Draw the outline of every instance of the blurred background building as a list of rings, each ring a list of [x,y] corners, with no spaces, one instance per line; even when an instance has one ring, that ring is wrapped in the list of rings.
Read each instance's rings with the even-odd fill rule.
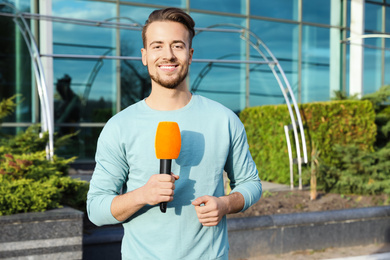
[[[245,107],[272,104],[282,104],[286,102],[279,85],[271,69],[275,64],[266,61],[277,59],[298,103],[329,101],[337,90],[350,95],[355,94],[359,96],[374,92],[384,85],[390,84],[390,0],[178,0],[0,0],[0,100],[21,93],[17,98],[18,105],[15,113],[4,120],[1,131],[12,135],[32,124],[44,121],[42,109],[49,111],[46,121],[52,120],[52,127],[58,136],[79,131],[70,146],[55,152],[62,156],[78,156],[78,163],[93,162],[97,138],[106,121],[120,110],[146,97],[150,90],[150,80],[146,69],[140,60],[142,44],[141,35],[142,26],[152,10],[172,6],[182,8],[195,19],[197,32],[193,42],[195,62],[191,66],[188,80],[193,92],[214,99],[238,113]],[[46,108],[42,108],[42,102],[36,78],[37,72],[33,61],[41,63],[43,77],[45,81]],[[267,47],[270,52],[258,50]],[[32,38],[26,37],[30,31]],[[35,41],[37,49],[32,49]]]

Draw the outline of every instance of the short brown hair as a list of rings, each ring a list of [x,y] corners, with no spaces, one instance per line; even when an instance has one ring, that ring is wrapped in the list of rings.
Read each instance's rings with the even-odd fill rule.
[[[192,44],[192,40],[195,34],[195,29],[194,31],[195,24],[194,20],[186,13],[182,10],[178,8],[168,8],[164,9],[156,10],[151,13],[146,21],[142,31],[142,35],[143,45],[145,49],[146,43],[146,32],[148,27],[152,22],[161,21],[168,21],[177,22],[183,24],[187,29],[189,33],[189,37],[190,49]]]

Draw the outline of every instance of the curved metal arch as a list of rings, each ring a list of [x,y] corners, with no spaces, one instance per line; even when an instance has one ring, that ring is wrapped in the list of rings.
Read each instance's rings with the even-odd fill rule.
[[[240,32],[240,38],[250,44],[250,46],[254,48],[268,65],[278,83],[284,97],[289,113],[291,121],[291,126],[293,131],[296,148],[298,167],[300,177],[299,182],[299,188],[302,188],[301,177],[301,166],[302,162],[300,145],[297,124],[298,124],[301,137],[303,156],[303,162],[308,163],[307,151],[304,130],[302,121],[297,103],[290,85],[284,72],[279,62],[269,49],[259,37],[247,28],[236,24],[231,24],[227,23],[225,24],[218,24],[212,25],[206,28],[212,29],[219,27],[231,27],[239,29],[235,32]],[[197,31],[197,35],[198,34],[206,30],[201,29]],[[295,115],[291,106],[290,99],[294,107]],[[289,138],[286,137],[289,148],[290,147]],[[261,48],[265,49],[265,53],[260,49]],[[270,59],[266,56],[268,55]],[[281,79],[279,76],[280,73]]]
[[[41,62],[39,50],[37,44],[33,35],[23,15],[17,8],[10,4],[6,3],[1,3],[1,5],[4,5],[12,9],[15,13],[12,19],[19,29],[23,37],[27,47],[30,54],[36,81],[38,93],[42,109],[43,118],[43,122],[41,126],[43,132],[48,132],[49,136],[48,143],[46,147],[46,156],[49,160],[53,158],[54,154],[54,127],[52,124],[50,113],[50,108],[47,90],[47,84],[45,78],[43,66]]]
[[[218,63],[218,61],[222,62],[223,60],[225,64],[225,58],[236,56],[240,56],[240,54],[236,53],[233,53],[225,55],[219,57],[215,60],[207,62],[207,63],[201,70],[191,85],[191,91],[195,93],[198,89],[202,81],[212,69],[214,63]],[[256,65],[269,64],[265,62],[263,62],[259,63],[255,62],[256,63],[251,63]],[[281,94],[279,95],[269,95],[271,96],[280,97],[284,99],[283,95]],[[231,60],[226,63],[230,64]],[[192,60],[196,62],[198,60]],[[267,93],[263,95],[267,96]],[[253,69],[254,68],[250,69],[253,70]],[[252,94],[255,95],[257,94]]]

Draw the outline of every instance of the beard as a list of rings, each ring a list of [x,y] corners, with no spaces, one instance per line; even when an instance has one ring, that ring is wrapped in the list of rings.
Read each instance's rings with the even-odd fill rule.
[[[157,83],[163,87],[170,89],[174,89],[178,86],[186,79],[188,72],[188,66],[184,67],[182,71],[181,71],[174,77],[172,77],[168,79],[163,79],[157,71],[155,74],[151,74],[149,71],[149,75],[152,80]]]

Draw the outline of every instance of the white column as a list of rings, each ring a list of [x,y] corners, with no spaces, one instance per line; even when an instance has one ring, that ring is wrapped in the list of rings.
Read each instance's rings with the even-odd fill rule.
[[[363,93],[363,41],[362,36],[364,33],[364,0],[351,0],[351,22],[350,29],[351,27],[350,42],[350,62],[349,85],[349,92],[350,96],[357,94],[360,98]]]
[[[334,97],[334,92],[342,90],[341,89],[341,52],[340,44],[341,36],[340,29],[336,28],[331,28],[330,31],[330,77],[329,81],[330,85],[330,97]],[[331,25],[336,26],[341,26],[341,4],[340,0],[331,0]]]
[[[53,72],[53,57],[41,57],[42,64],[44,72],[45,79],[47,86],[47,93],[49,102],[50,122],[48,122],[54,130],[54,95]],[[53,36],[52,23],[53,22],[41,19],[39,23],[39,52],[45,54],[53,54]],[[39,11],[41,15],[52,15],[52,0],[39,0]],[[42,115],[42,120],[45,120]]]

